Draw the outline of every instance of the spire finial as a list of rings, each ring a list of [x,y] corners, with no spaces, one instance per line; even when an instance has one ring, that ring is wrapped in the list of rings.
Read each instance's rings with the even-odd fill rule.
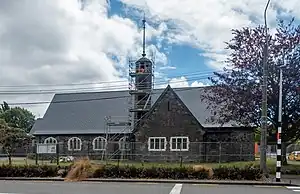
[[[144,15],[142,22],[143,20],[143,52],[142,56],[145,57],[146,56],[145,49],[145,25],[146,21],[145,16],[145,12]]]

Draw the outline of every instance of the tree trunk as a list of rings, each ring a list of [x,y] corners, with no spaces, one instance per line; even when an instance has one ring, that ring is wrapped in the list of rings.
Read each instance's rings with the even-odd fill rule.
[[[12,158],[10,154],[8,154],[9,165],[12,165]]]
[[[288,165],[287,160],[287,156],[286,155],[287,151],[287,147],[286,143],[282,143],[282,150],[281,148],[282,154],[282,165]]]
[[[9,165],[12,165],[12,158],[10,153],[12,153],[7,150],[9,149],[5,149],[5,151],[7,155],[9,163]]]

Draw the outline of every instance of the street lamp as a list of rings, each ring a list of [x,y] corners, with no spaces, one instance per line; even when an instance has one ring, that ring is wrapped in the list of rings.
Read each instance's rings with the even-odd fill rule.
[[[261,120],[262,124],[261,131],[261,141],[260,145],[261,149],[260,154],[260,168],[265,176],[267,176],[266,154],[267,145],[267,122],[268,118],[267,113],[267,77],[268,71],[267,67],[268,51],[268,39],[267,20],[267,11],[270,1],[271,0],[268,0],[267,4],[264,11],[265,31],[265,42],[264,47],[263,66],[263,76],[262,95],[262,111]]]

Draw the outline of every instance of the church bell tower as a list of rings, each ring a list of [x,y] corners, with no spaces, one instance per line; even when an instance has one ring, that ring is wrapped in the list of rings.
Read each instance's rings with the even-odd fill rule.
[[[146,57],[146,53],[145,49],[146,43],[145,36],[146,32],[145,27],[146,29],[146,21],[144,16],[143,21],[143,49],[141,58],[134,62],[130,61],[129,64],[129,75],[130,79],[129,86],[129,92],[131,96],[131,104],[130,111],[132,115],[132,124],[135,129],[139,122],[149,110],[151,107],[151,95],[153,88],[153,66],[154,62]]]

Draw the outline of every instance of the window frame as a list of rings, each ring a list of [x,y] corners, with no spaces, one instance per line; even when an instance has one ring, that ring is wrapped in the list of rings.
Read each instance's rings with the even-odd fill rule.
[[[130,142],[128,140],[128,136],[123,136],[123,137],[119,139],[118,144],[120,152],[121,151],[129,151],[131,149],[130,144]]]
[[[76,137],[71,137],[70,139],[69,137],[68,144],[68,151],[81,151],[82,149],[82,140],[80,138]],[[72,139],[79,140],[79,148],[73,149],[69,149],[71,148],[70,144],[71,146],[71,141],[74,140]]]
[[[58,142],[56,138],[52,137],[48,137],[44,140],[44,144],[57,144]],[[47,143],[47,141],[48,141],[51,140],[55,142],[56,143]]]
[[[148,137],[148,151],[166,151],[167,147],[167,138],[165,137]],[[151,149],[151,142],[152,138],[154,140],[154,144],[155,144],[155,140],[157,139],[162,140],[162,139],[164,140],[164,144],[162,145],[164,145],[163,149]],[[162,144],[160,140],[159,143],[160,147],[159,145],[160,148]]]
[[[107,148],[107,139],[101,136],[97,136],[99,137],[94,138],[92,142],[93,150],[96,151],[105,151]],[[96,143],[97,139],[99,141],[104,141],[104,148],[99,149],[94,147],[96,147]]]
[[[189,143],[190,145],[189,137],[187,136],[173,136],[175,137],[171,137],[170,140],[170,151],[189,151]],[[178,149],[177,146],[177,139],[181,139],[181,140],[185,139],[187,140],[186,143],[187,147],[186,145],[186,149]],[[173,148],[173,142],[174,138],[176,141],[175,140],[176,145],[176,148]],[[184,142],[181,142],[181,146],[183,143]]]

